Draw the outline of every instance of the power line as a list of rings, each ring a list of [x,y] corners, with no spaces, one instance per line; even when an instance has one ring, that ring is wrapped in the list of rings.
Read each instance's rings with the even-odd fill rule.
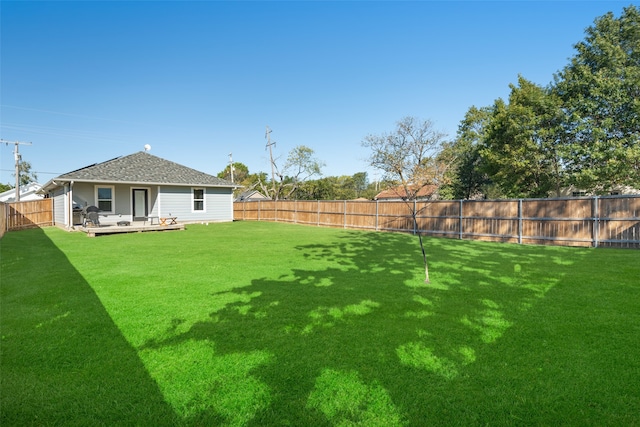
[[[63,173],[61,172],[56,172],[38,171],[33,171],[33,173],[38,174],[45,174],[56,175],[60,175]],[[14,169],[0,169],[1,172],[14,172]]]

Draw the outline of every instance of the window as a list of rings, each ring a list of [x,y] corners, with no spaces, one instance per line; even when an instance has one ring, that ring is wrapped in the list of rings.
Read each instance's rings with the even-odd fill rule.
[[[97,207],[103,212],[113,212],[114,196],[114,186],[100,186],[96,188],[96,195]]]
[[[194,188],[193,191],[193,211],[204,211],[205,209],[204,189],[198,188]]]

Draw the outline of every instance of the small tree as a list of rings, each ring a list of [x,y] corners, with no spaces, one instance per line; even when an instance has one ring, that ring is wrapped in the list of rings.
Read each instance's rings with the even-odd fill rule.
[[[448,164],[441,162],[438,155],[441,151],[446,135],[434,129],[432,122],[428,120],[422,120],[412,117],[405,117],[397,123],[395,132],[378,135],[368,135],[361,144],[371,150],[370,165],[382,171],[386,179],[390,179],[400,184],[403,194],[400,195],[405,201],[410,212],[414,226],[414,230],[418,230],[417,216],[423,208],[417,209],[414,202],[424,189],[428,186],[440,187],[443,183]],[[429,275],[427,258],[421,234],[417,231],[425,269],[425,282],[429,283]]]

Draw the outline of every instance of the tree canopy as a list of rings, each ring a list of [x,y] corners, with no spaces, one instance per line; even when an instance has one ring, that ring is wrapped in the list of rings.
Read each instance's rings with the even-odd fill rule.
[[[383,172],[388,180],[397,182],[404,190],[404,197],[409,200],[414,200],[424,187],[431,185],[438,187],[442,185],[448,164],[443,164],[439,155],[442,150],[446,135],[436,130],[431,120],[421,120],[417,118],[408,116],[398,121],[395,131],[378,135],[369,135],[362,141],[363,146],[371,150],[369,161],[371,166]]]
[[[575,54],[548,87],[541,87],[519,76],[517,85],[512,85],[508,100],[497,99],[492,106],[481,108],[471,107],[462,122],[452,147],[460,154],[452,175],[453,188],[452,195],[465,198],[474,197],[481,188],[486,195],[489,181],[500,190],[500,194],[509,197],[544,197],[561,194],[561,190],[570,186],[593,193],[604,193],[624,186],[640,188],[640,13],[635,6],[625,7],[619,19],[610,13],[596,19],[593,25],[587,29],[585,39],[575,45]]]

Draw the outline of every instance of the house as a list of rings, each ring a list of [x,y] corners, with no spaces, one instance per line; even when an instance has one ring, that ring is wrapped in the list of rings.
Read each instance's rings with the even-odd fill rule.
[[[402,185],[384,190],[377,194],[374,198],[374,200],[394,201],[398,201],[407,200],[407,194],[404,187]],[[418,189],[416,196],[416,200],[434,200],[437,196],[437,187],[434,185],[427,185]],[[410,191],[413,191],[413,188],[410,188]]]
[[[122,221],[145,221],[163,217],[176,217],[181,223],[200,222],[233,221],[233,191],[238,185],[219,178],[155,156],[145,151],[135,153],[81,168],[61,175],[47,182],[40,191],[54,200],[54,224],[68,228],[82,223],[82,210],[89,206],[98,206],[100,223],[106,225],[114,225]]]
[[[549,197],[590,197],[598,194],[603,195],[631,195],[640,194],[640,190],[629,186],[619,186],[621,185],[601,188],[595,191],[588,191],[572,186],[565,187],[560,190],[560,194],[558,194],[554,191],[549,193]]]
[[[37,193],[41,189],[41,185],[33,182],[26,185],[20,186],[20,201],[25,201],[38,200],[42,199],[42,195]],[[0,194],[0,202],[15,202],[15,188],[14,188],[1,193]]]
[[[235,202],[245,202],[263,200],[269,200],[269,198],[258,191],[256,190],[249,190],[240,194],[236,197]]]

